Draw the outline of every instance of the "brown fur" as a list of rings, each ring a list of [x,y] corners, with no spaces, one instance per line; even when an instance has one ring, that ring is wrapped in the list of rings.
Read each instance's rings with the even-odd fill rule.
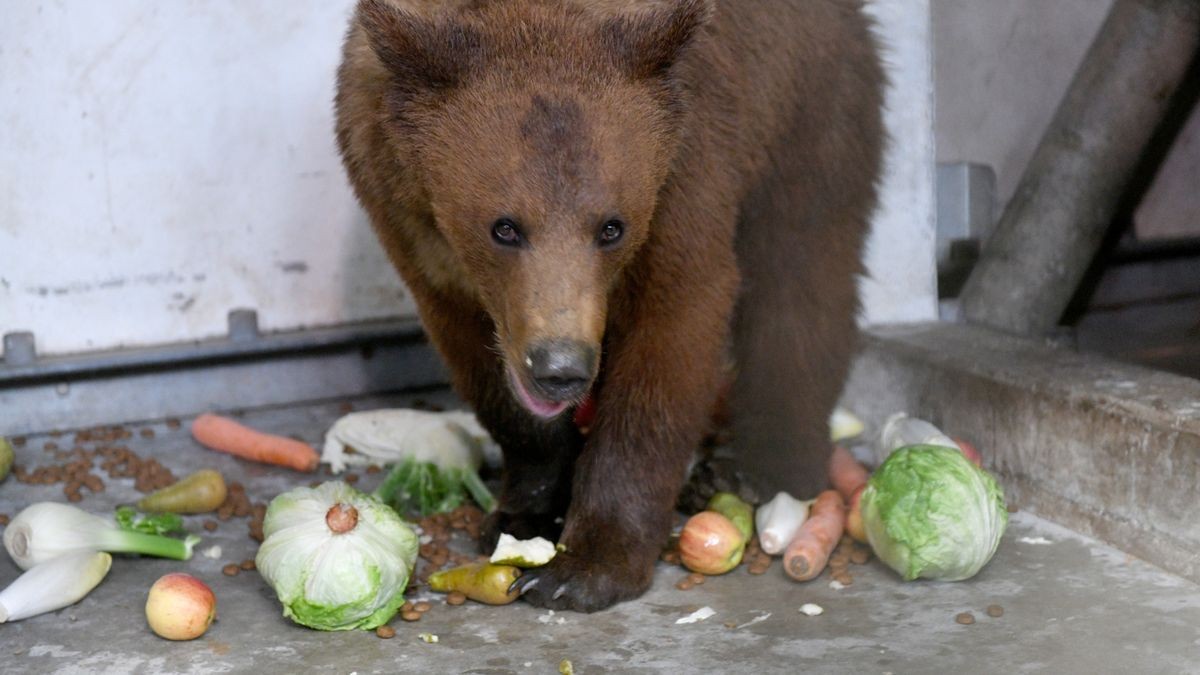
[[[567,549],[548,566],[521,578],[526,599],[545,607],[595,610],[644,592],[670,527],[672,508],[732,352],[738,371],[734,391],[736,445],[761,468],[765,487],[808,496],[824,484],[828,416],[844,379],[853,343],[860,249],[873,203],[882,143],[880,65],[858,0],[763,0],[747,3],[700,0],[456,0],[362,0],[348,35],[337,97],[338,139],[349,176],[387,252],[414,294],[430,337],[450,366],[455,386],[505,450],[501,506],[489,521],[489,533],[556,536],[555,517],[566,514],[560,541]],[[595,347],[596,419],[585,441],[565,413],[546,421],[533,416],[516,393],[529,376],[524,360],[532,345],[560,338]],[[513,218],[525,239],[519,248],[500,246],[491,236],[493,221]],[[624,223],[624,236],[611,247],[597,244],[598,229],[615,217]]]

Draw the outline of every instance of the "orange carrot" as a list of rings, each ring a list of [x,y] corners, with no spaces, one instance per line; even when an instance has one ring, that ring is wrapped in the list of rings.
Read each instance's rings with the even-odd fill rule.
[[[854,493],[867,482],[869,475],[865,468],[848,450],[843,447],[835,445],[829,461],[829,474],[830,482],[844,500],[849,501]]]
[[[251,429],[225,417],[207,413],[196,418],[191,427],[193,437],[201,444],[212,449],[249,460],[288,467],[298,471],[313,472],[319,464],[319,455],[309,444],[289,438],[268,434]]]
[[[982,458],[980,453],[972,444],[965,440],[956,438],[957,439],[953,439],[966,458],[978,467],[981,467],[982,463]]]
[[[826,490],[819,495],[810,510],[810,514],[784,553],[784,569],[789,576],[798,581],[808,581],[819,575],[826,565],[831,554],[841,538],[846,520],[845,504],[840,494],[834,490]]]

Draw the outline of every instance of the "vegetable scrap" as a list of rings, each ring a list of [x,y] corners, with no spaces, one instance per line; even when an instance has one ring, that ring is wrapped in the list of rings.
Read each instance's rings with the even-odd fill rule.
[[[690,624],[699,622],[707,619],[717,614],[711,607],[705,606],[687,615],[676,620],[674,624]]]
[[[63,608],[77,603],[95,588],[106,576],[111,566],[112,557],[106,552],[78,551],[56,557],[29,568],[0,593],[0,623],[21,620]]]
[[[123,506],[117,508],[115,512],[115,520],[120,528],[126,531],[160,535],[166,535],[185,532],[183,520],[179,515],[172,513],[163,513],[152,515],[140,515],[133,507]]]
[[[490,559],[491,563],[502,565],[510,565],[522,568],[531,568],[543,566],[552,560],[557,551],[554,544],[542,537],[537,537],[527,540],[519,540],[506,533],[502,533],[498,539],[496,547]]]
[[[247,427],[229,418],[206,412],[192,422],[191,432],[196,441],[211,449],[252,461],[286,467],[303,472],[315,471],[320,460],[315,450],[309,444],[290,438],[264,433]]]
[[[394,465],[375,495],[401,513],[415,512],[423,515],[455,509],[468,494],[487,512],[495,508],[495,499],[479,477],[478,472],[487,456],[499,457],[499,448],[470,412],[436,412],[408,409],[386,409],[353,413],[340,418],[326,434],[322,457],[336,474],[351,465]]]
[[[298,487],[273,499],[267,509],[263,526],[264,539],[255,561],[259,573],[272,586],[283,606],[283,614],[301,625],[322,630],[374,629],[388,622],[404,602],[403,594],[415,564],[418,544],[416,534],[391,508],[341,482],[325,483],[318,488]]]
[[[907,580],[922,578],[951,581],[973,577],[995,554],[1008,521],[1002,489],[992,476],[969,461],[960,450],[943,446],[917,445],[902,448],[891,454],[872,476],[862,496],[862,517],[871,546],[881,560]]]
[[[845,523],[845,507],[841,496],[836,490],[827,490],[819,495],[811,508],[811,513],[801,526],[794,539],[789,543],[784,555],[784,571],[792,578],[798,581],[807,581],[819,575],[824,568],[834,548],[841,538]]]
[[[755,514],[755,521],[759,535],[759,542],[763,551],[771,555],[781,554],[793,538],[807,517],[810,502],[798,500],[783,492],[779,492],[769,501],[759,507]]]
[[[29,506],[16,516],[4,530],[3,543],[10,556],[24,570],[62,555],[79,551],[103,551],[113,553],[136,553],[180,560],[190,559],[194,547],[201,539],[191,535],[181,540],[159,535],[122,530],[114,521],[89,513],[70,505],[51,502],[41,502]]]

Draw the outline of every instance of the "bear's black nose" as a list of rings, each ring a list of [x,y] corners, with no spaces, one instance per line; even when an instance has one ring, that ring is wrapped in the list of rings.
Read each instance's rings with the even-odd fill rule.
[[[526,364],[535,387],[542,396],[554,401],[564,401],[581,397],[590,386],[594,373],[595,349],[589,344],[573,340],[557,339],[539,342],[528,350]]]

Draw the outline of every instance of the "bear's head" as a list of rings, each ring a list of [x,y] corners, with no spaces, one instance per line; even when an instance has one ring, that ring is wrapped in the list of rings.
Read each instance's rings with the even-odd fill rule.
[[[361,0],[356,20],[387,74],[384,126],[398,165],[415,176],[438,233],[445,239],[472,289],[495,323],[498,350],[503,356],[512,390],[528,410],[543,418],[554,417],[587,394],[597,374],[611,293],[652,233],[650,223],[680,140],[680,120],[686,113],[686,93],[678,77],[678,62],[713,12],[710,0],[663,0],[634,11],[605,9],[611,1],[573,3],[547,0],[462,0],[429,14],[382,0]]]

